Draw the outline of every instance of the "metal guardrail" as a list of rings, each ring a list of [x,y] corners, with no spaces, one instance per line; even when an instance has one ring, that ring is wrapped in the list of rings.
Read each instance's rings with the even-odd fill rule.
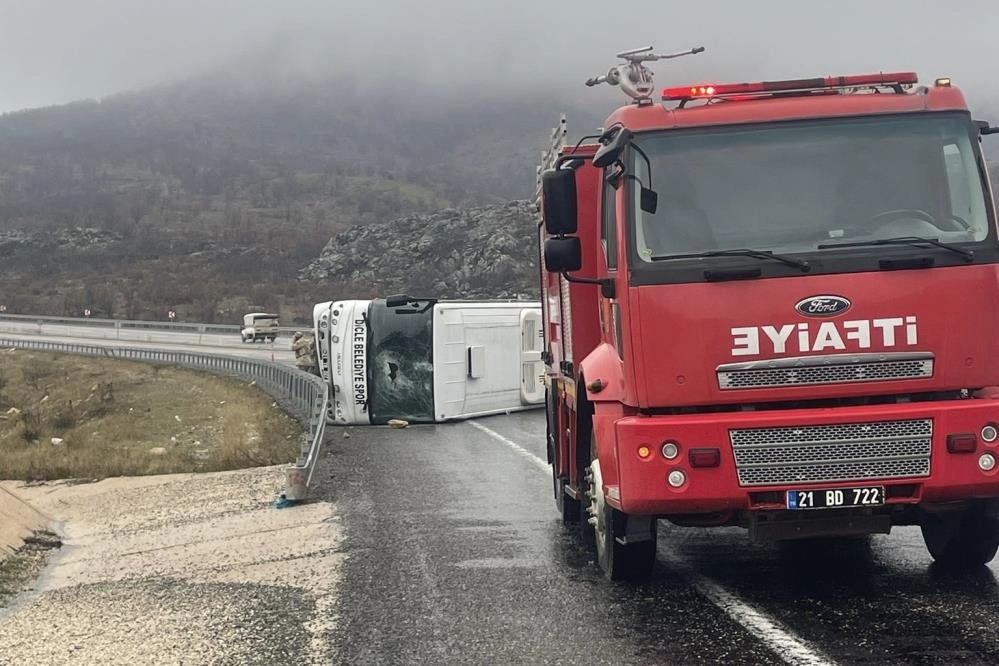
[[[239,334],[242,329],[241,325],[213,324],[178,322],[164,322],[140,320],[125,320],[113,319],[46,316],[0,313],[0,321],[7,321],[40,324],[38,325],[51,324],[71,326],[84,326],[115,329],[144,329],[178,331],[201,333]],[[296,331],[308,329],[310,325],[304,324],[300,326],[280,326],[275,329],[280,333],[292,333]]]
[[[308,438],[303,442],[297,462],[287,467],[284,499],[296,501],[306,499],[324,439],[326,427],[326,408],[329,398],[329,386],[320,378],[287,365],[260,360],[204,353],[92,345],[35,340],[0,338],[0,348],[7,349],[13,348],[38,351],[100,357],[176,366],[251,380],[299,419],[308,429]]]

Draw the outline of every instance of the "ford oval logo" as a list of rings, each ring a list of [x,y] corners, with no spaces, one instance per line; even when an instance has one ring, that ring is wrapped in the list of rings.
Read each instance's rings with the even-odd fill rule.
[[[795,305],[796,311],[805,316],[812,317],[829,317],[838,315],[847,311],[851,306],[851,302],[847,299],[839,296],[829,295],[821,295],[807,298],[800,301]]]

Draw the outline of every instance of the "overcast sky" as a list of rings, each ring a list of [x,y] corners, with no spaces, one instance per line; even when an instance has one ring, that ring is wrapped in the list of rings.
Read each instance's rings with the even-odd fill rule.
[[[951,75],[973,103],[999,109],[999,0],[772,0],[684,1],[507,0],[501,3],[463,0],[0,0],[0,111],[62,103],[167,82],[255,54],[276,53],[306,72],[347,71],[377,75],[385,67],[444,88],[550,84],[584,92],[582,81],[609,68],[617,51],[648,45],[667,51],[705,45],[706,53],[655,66],[658,85],[905,70],[917,70],[924,82],[941,75]]]

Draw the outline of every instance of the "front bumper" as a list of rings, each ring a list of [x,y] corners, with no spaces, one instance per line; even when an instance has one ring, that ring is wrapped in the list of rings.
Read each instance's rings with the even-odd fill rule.
[[[610,482],[605,491],[610,503],[626,513],[641,515],[677,516],[785,508],[785,492],[791,489],[828,489],[876,485],[886,487],[887,504],[943,503],[981,497],[999,497],[999,464],[984,472],[979,466],[979,457],[987,451],[999,460],[999,440],[987,444],[980,435],[983,426],[999,423],[999,400],[987,399],[960,400],[837,408],[625,417],[615,423],[616,440],[613,452],[617,461],[618,483]],[[745,464],[737,465],[731,432],[735,430],[791,428],[792,432],[821,426],[858,425],[927,420],[933,424],[928,449],[928,465],[901,468],[904,475],[893,478],[870,476],[883,467],[853,462],[835,481],[783,479],[781,483],[748,485],[740,483],[739,466],[743,468],[745,482]],[[690,449],[718,448],[721,462],[717,467],[694,468],[689,459]],[[977,443],[974,452],[950,453],[947,446],[948,434],[976,434]],[[680,455],[669,461],[660,452],[665,441],[677,442]],[[673,470],[683,471],[686,481],[679,487],[672,487],[666,479]],[[780,445],[771,445],[769,455],[781,456]],[[638,453],[645,446],[653,454],[643,459]],[[787,446],[800,446],[801,442],[789,442]]]

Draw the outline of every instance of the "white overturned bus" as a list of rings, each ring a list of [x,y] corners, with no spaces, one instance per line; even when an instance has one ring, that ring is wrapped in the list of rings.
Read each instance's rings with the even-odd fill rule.
[[[329,301],[314,306],[316,348],[321,375],[331,385],[332,397],[327,420],[330,424],[384,424],[393,418],[415,423],[441,422],[540,407],[544,401],[544,365],[541,356],[543,345],[540,303],[524,301],[441,301],[395,296],[386,299]]]

